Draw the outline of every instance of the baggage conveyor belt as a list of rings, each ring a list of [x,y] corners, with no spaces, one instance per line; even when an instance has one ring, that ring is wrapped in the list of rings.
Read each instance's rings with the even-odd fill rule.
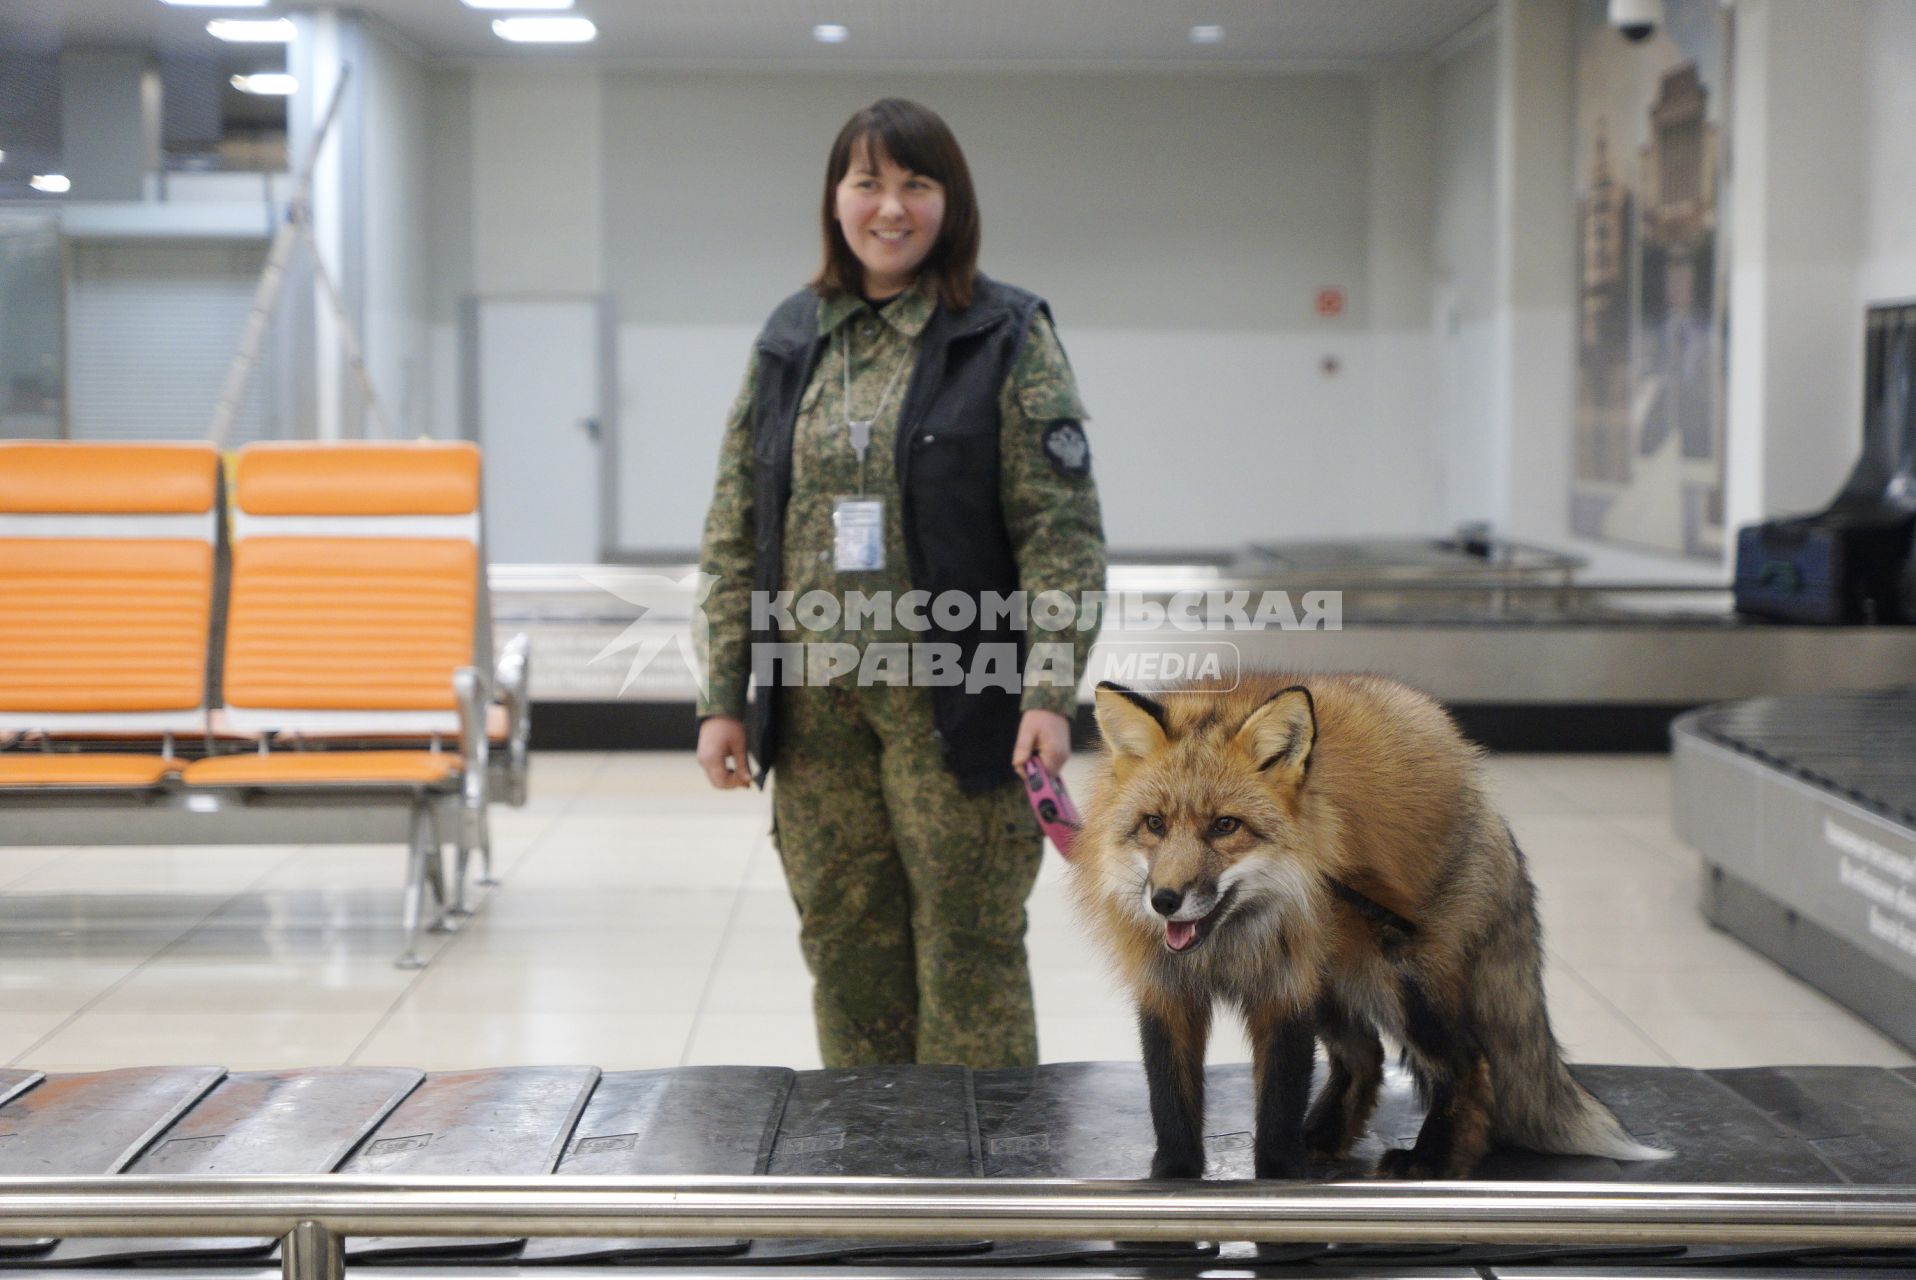
[[[1711,921],[1859,1014],[1905,1046],[1916,1050],[1916,689],[1883,689],[1757,698],[1707,707],[1679,717],[1672,726],[1673,820],[1678,834],[1702,855],[1702,910]]]
[[[1131,1180],[1147,1175],[1153,1143],[1143,1071],[1136,1063],[1076,1063],[976,1072],[957,1067],[886,1067],[798,1072],[768,1067],[696,1067],[617,1073],[573,1065],[438,1073],[368,1066],[236,1072],[200,1067],[158,1067],[69,1074],[0,1070],[0,1176],[36,1180],[0,1187],[0,1208],[42,1179],[110,1175],[350,1175],[424,1179],[439,1175],[790,1178]],[[1427,1243],[1214,1243],[968,1239],[605,1238],[347,1237],[344,1258],[353,1269],[459,1265],[492,1274],[557,1264],[638,1266],[700,1272],[828,1266],[955,1276],[1044,1266],[1189,1275],[1222,1268],[1323,1275],[1431,1274],[1512,1280],[1520,1264],[1567,1277],[1584,1269],[1753,1266],[1916,1275],[1916,1218],[1891,1248],[1835,1249],[1798,1244],[1579,1244],[1546,1238],[1512,1244]],[[1809,1195],[1852,1187],[1916,1187],[1916,1068],[1789,1067],[1712,1070],[1590,1065],[1573,1069],[1638,1138],[1676,1148],[1676,1158],[1648,1164],[1496,1152],[1473,1180],[1589,1184],[1619,1183],[1803,1189]],[[0,1270],[66,1275],[136,1265],[235,1275],[277,1265],[278,1238],[167,1238],[0,1239]],[[1252,1084],[1248,1066],[1213,1066],[1208,1074],[1207,1179],[1251,1177]],[[1371,1129],[1348,1161],[1319,1170],[1323,1179],[1361,1179],[1382,1148],[1412,1140],[1423,1115],[1407,1076],[1393,1069]]]

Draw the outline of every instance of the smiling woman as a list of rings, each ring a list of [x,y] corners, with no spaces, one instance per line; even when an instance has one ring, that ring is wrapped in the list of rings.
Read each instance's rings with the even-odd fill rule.
[[[977,272],[980,221],[967,162],[944,121],[920,104],[888,98],[854,114],[828,155],[821,211],[823,263],[809,287],[778,306],[760,337],[726,432],[702,553],[709,637],[698,758],[714,787],[741,788],[775,770],[775,835],[800,914],[822,1056],[828,1066],[914,1061],[1004,1066],[1036,1062],[1037,1046],[1023,929],[1042,844],[1013,771],[1035,756],[1055,773],[1069,753],[1069,713],[1095,624],[1048,634],[1031,646],[1011,619],[990,620],[981,603],[1018,594],[1079,600],[1104,584],[1103,536],[1076,386],[1042,300]],[[828,623],[762,608],[767,597],[832,601]],[[970,604],[915,627],[910,596]],[[775,674],[764,665],[802,651],[801,669]]]
[[[944,215],[946,198],[943,183],[902,167],[887,156],[873,154],[876,149],[868,138],[849,171],[835,188],[835,214],[842,235],[863,268],[865,296],[876,301],[891,298],[908,286],[936,240]]]
[[[897,295],[926,267],[932,272],[940,300],[957,312],[969,306],[980,241],[980,220],[968,164],[944,121],[913,103],[887,98],[854,115],[840,132],[829,155],[822,217],[826,258],[811,288],[822,296],[835,292],[855,292],[875,301]]]

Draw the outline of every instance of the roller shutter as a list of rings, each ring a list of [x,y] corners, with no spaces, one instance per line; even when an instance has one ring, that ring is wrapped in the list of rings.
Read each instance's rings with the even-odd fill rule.
[[[69,320],[70,421],[72,438],[92,440],[172,440],[204,438],[243,331],[267,249],[263,244],[140,243],[83,241],[72,244]],[[269,390],[276,385],[270,329],[226,445],[279,434],[271,427]]]

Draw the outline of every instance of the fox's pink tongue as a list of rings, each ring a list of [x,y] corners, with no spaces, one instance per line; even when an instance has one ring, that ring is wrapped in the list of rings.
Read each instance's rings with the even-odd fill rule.
[[[1180,951],[1190,946],[1195,940],[1197,932],[1197,921],[1166,921],[1166,943],[1174,951]]]

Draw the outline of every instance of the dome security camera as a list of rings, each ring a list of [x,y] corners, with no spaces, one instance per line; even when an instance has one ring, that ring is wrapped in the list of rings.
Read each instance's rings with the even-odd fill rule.
[[[1663,0],[1609,0],[1609,23],[1632,43],[1640,43],[1653,35],[1663,18]]]

